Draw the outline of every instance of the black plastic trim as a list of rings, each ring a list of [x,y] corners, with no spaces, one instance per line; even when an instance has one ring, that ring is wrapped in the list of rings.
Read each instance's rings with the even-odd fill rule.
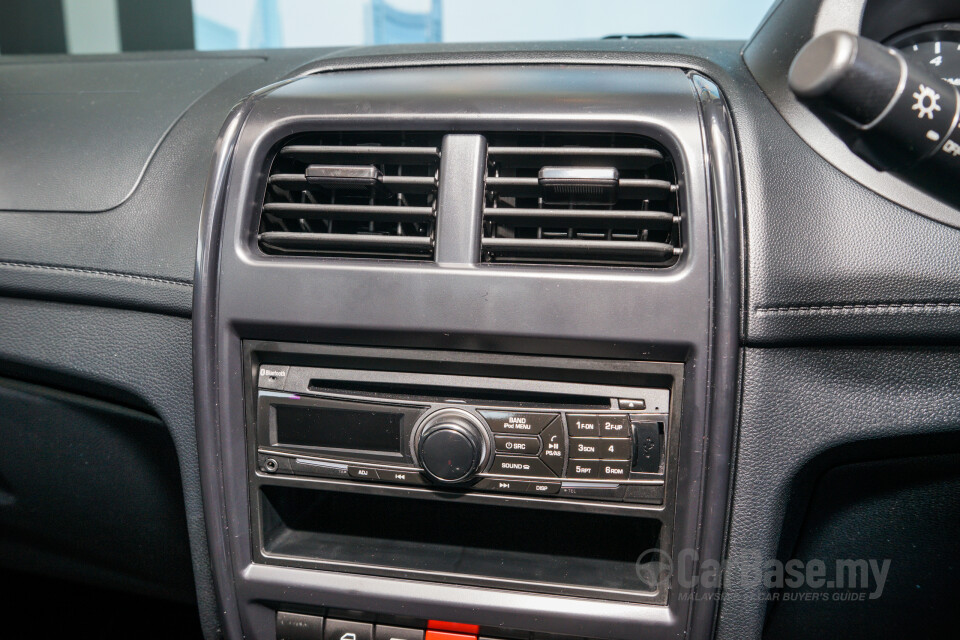
[[[641,629],[651,637],[673,637],[686,626],[687,613],[678,618],[672,609],[587,601],[571,610],[569,601],[546,596],[530,595],[504,597],[495,591],[473,589],[469,591],[471,615],[461,603],[468,593],[456,587],[424,584],[413,593],[400,581],[315,572],[305,572],[252,565],[235,574],[243,565],[230,560],[232,552],[220,547],[233,543],[223,538],[224,495],[231,501],[235,491],[223,479],[236,477],[234,463],[226,458],[220,458],[223,468],[218,467],[220,415],[235,414],[237,408],[229,398],[238,392],[232,380],[228,388],[219,383],[221,372],[234,371],[240,365],[234,331],[239,330],[246,337],[267,337],[276,331],[247,321],[225,320],[218,305],[217,259],[228,182],[226,169],[211,178],[211,188],[205,203],[198,276],[195,341],[197,368],[198,431],[204,432],[204,460],[212,464],[219,481],[206,481],[204,485],[208,511],[213,510],[215,517],[208,519],[217,570],[216,576],[221,590],[235,588],[239,579],[244,584],[258,584],[257,596],[243,605],[245,613],[260,621],[255,628],[244,628],[248,636],[270,630],[263,604],[272,601],[297,601],[305,604],[303,598],[309,591],[316,600],[318,585],[324,584],[322,600],[330,606],[358,607],[357,593],[366,593],[364,607],[386,613],[415,609],[454,619],[470,615],[507,627],[530,628],[530,608],[549,615],[537,617],[539,630],[599,637],[632,637]],[[737,298],[735,272],[709,286],[708,300],[719,285],[724,293],[722,306],[709,306],[705,323],[690,338],[697,346],[678,340],[675,330],[661,332],[659,322],[644,332],[649,338],[628,334],[603,324],[574,342],[560,335],[518,335],[515,331],[502,333],[501,325],[486,327],[487,335],[469,334],[467,325],[427,322],[415,332],[401,325],[382,327],[372,334],[361,325],[332,325],[323,330],[324,341],[413,346],[428,344],[438,347],[490,350],[512,350],[530,353],[568,353],[593,357],[682,358],[694,364],[684,400],[685,411],[690,423],[684,427],[694,441],[702,442],[708,422],[703,419],[708,390],[704,359],[709,349],[708,336],[714,333],[715,314],[732,311],[728,304]],[[725,257],[721,262],[728,270],[736,264],[737,247],[729,245],[730,233],[705,243],[704,228],[699,228],[690,252],[678,266],[656,274],[665,283],[683,279],[692,270],[707,282],[716,277],[710,256],[718,249]],[[558,272],[550,269],[504,268],[485,266],[472,269],[474,277],[485,277],[486,273],[503,277],[510,272],[510,280],[534,276],[554,281]],[[575,269],[567,272],[598,285],[609,277],[626,282],[639,276],[622,274],[615,277],[606,269]],[[697,224],[717,225],[720,215],[730,216],[730,212],[702,201],[695,204]],[[700,516],[700,500],[684,504],[683,514],[678,514],[678,527],[688,535]],[[695,162],[681,175],[687,189],[702,195],[705,177]],[[362,58],[364,65],[395,67],[405,64],[424,64],[427,60],[394,56],[388,59]],[[230,630],[239,630],[238,602],[232,593],[224,602],[223,612]],[[319,334],[304,324],[286,327],[284,338],[315,341]],[[392,268],[408,277],[416,277],[429,288],[432,269],[398,265]],[[722,527],[722,509],[711,508],[702,524],[710,529]],[[686,495],[700,495],[701,474],[697,471],[693,476],[685,477]],[[735,383],[725,368],[716,374],[715,389],[729,390]],[[544,61],[551,57],[529,52],[501,56],[519,61]],[[328,72],[353,66],[361,60],[345,60],[321,64]],[[219,150],[217,169],[230,164],[233,146]],[[710,466],[707,474],[720,477],[724,487],[728,477],[727,468]],[[710,433],[731,430],[731,423],[709,422]],[[699,447],[691,449],[683,447],[683,455],[688,461],[700,458]],[[690,301],[699,309],[690,316],[700,318],[703,308],[703,297],[699,295]],[[343,276],[359,275],[368,267],[358,266],[344,269]],[[588,64],[592,61],[576,54],[555,57]],[[222,246],[224,251],[234,251],[237,237],[228,235],[230,242]],[[647,73],[627,64],[620,73]],[[561,127],[577,127],[577,114],[571,114],[571,119]],[[683,158],[693,149],[689,146],[683,154],[670,148],[676,158]],[[496,125],[474,126],[472,131],[496,129]],[[736,343],[736,332],[722,338],[728,343]],[[262,96],[243,106],[243,112],[251,109]],[[707,602],[708,618],[712,616],[714,605]],[[708,555],[719,557],[718,549],[708,551]],[[244,261],[260,259],[248,253]],[[246,127],[263,125],[247,120]],[[326,284],[337,287],[339,277]],[[673,145],[676,141],[661,139],[661,143]],[[639,280],[653,280],[652,276],[642,275]],[[732,215],[722,227],[736,221]],[[237,531],[240,541],[245,537],[244,531]],[[724,460],[724,454],[721,447],[717,458]],[[228,637],[240,637],[233,631],[228,631]],[[682,605],[680,611],[689,611],[690,606]],[[249,238],[248,232],[242,232],[240,237]],[[717,444],[722,445],[723,437],[717,437]],[[704,127],[701,121],[697,126],[698,132]],[[732,135],[728,131],[727,140],[732,142]],[[711,443],[710,452],[718,452]],[[677,113],[675,103],[670,112]],[[219,503],[211,509],[209,502]],[[660,340],[653,339],[660,332]]]

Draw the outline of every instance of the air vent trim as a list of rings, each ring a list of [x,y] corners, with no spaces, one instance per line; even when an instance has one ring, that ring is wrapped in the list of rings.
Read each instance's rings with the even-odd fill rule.
[[[275,154],[267,178],[257,232],[257,242],[262,253],[271,255],[343,258],[394,259],[429,261],[434,258],[441,141],[442,133],[368,131],[303,134],[286,140]]]
[[[660,268],[674,266],[683,254],[681,230],[683,221],[675,165],[667,152],[650,139],[637,135],[570,133],[488,134],[487,167],[483,202],[482,261],[488,263],[651,267]],[[582,188],[570,188],[567,204],[557,202],[558,192],[545,183],[544,173],[557,167],[569,168],[573,176],[577,167],[596,171],[597,175],[616,177],[592,189],[586,179]]]

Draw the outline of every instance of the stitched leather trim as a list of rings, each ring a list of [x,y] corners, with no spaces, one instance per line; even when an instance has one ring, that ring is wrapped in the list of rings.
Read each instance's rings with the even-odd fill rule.
[[[132,274],[110,271],[40,264],[0,261],[0,267],[42,270],[111,277],[152,282],[188,287],[194,286],[191,282]]]
[[[877,313],[938,313],[945,312],[950,313],[960,311],[960,302],[931,302],[929,303],[885,303],[863,304],[825,305],[767,307],[759,307],[754,310],[759,315],[785,315],[789,314],[798,315]]]

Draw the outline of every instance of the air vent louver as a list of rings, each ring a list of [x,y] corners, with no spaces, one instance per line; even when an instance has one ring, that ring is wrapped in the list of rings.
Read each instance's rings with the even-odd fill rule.
[[[675,263],[682,251],[676,177],[672,163],[665,152],[644,137],[609,134],[495,134],[489,135],[483,223],[482,253],[484,262],[509,263],[572,264],[666,267]]]
[[[368,132],[319,134],[302,136],[289,140],[279,150],[270,171],[261,216],[258,239],[261,250],[267,254],[412,259],[431,260],[433,255],[441,135],[409,133]]]

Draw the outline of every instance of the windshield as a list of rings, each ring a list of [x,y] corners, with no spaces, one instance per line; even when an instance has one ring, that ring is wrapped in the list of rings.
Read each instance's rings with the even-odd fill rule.
[[[755,29],[773,0],[270,0],[34,0],[7,4],[0,21],[0,54],[61,53],[86,54],[175,49],[218,50],[347,46],[402,43],[528,41],[586,39],[663,35],[718,39],[745,39]]]

